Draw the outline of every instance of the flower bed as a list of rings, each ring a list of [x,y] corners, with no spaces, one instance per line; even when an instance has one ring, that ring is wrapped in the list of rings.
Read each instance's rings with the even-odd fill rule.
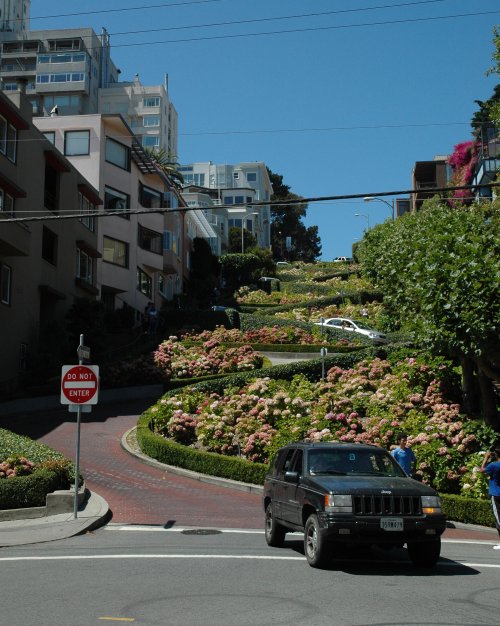
[[[171,337],[159,345],[153,356],[155,364],[163,373],[166,379],[177,378],[190,378],[216,374],[255,370],[261,368],[263,363],[263,357],[248,345],[244,345],[234,348],[225,348],[216,339],[211,339],[198,346],[185,346],[175,337]]]
[[[277,448],[287,442],[302,439],[315,441],[332,440],[372,443],[389,448],[395,445],[396,433],[400,430],[407,432],[418,461],[418,472],[423,480],[443,492],[460,494],[480,498],[486,496],[486,481],[476,468],[480,465],[482,452],[495,437],[492,429],[460,415],[460,406],[445,400],[445,389],[453,373],[449,364],[436,362],[432,367],[416,359],[406,359],[395,364],[379,359],[359,363],[351,369],[331,368],[325,381],[311,383],[303,376],[296,376],[290,381],[260,378],[241,386],[227,388],[221,393],[208,394],[192,387],[163,398],[148,411],[154,431],[171,440],[196,449],[234,456],[240,455],[252,461],[266,463]]]

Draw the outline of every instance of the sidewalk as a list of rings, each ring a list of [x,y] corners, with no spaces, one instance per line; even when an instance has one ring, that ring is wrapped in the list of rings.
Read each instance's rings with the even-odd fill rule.
[[[79,508],[76,519],[73,512],[62,513],[29,519],[17,519],[0,522],[0,547],[6,547],[53,541],[67,538],[88,532],[105,524],[111,515],[107,502],[97,494],[90,492],[89,496]]]

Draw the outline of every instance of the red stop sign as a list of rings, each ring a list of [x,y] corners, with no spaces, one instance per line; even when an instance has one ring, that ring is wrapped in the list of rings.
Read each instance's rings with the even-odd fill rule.
[[[98,366],[77,365],[66,365],[62,367],[61,386],[61,396],[60,400],[61,404],[74,404],[81,405],[88,404],[90,405],[97,404],[99,381],[99,370]]]

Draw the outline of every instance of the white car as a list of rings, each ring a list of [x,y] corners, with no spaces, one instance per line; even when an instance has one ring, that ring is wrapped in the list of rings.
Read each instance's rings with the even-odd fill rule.
[[[374,343],[381,344],[387,343],[386,335],[369,327],[362,321],[345,318],[328,318],[323,320],[323,322],[317,322],[314,324],[327,328],[331,328],[353,332],[369,337]]]

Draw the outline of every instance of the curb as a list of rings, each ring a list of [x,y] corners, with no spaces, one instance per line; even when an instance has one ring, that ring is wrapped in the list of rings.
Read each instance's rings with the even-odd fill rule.
[[[139,448],[136,437],[136,426],[124,433],[121,439],[121,445],[123,449],[136,458],[153,467],[164,470],[169,473],[186,477],[191,479],[241,491],[254,494],[262,495],[263,491],[263,486],[247,483],[240,482],[229,479],[203,474],[182,468],[165,464],[142,453]]]

